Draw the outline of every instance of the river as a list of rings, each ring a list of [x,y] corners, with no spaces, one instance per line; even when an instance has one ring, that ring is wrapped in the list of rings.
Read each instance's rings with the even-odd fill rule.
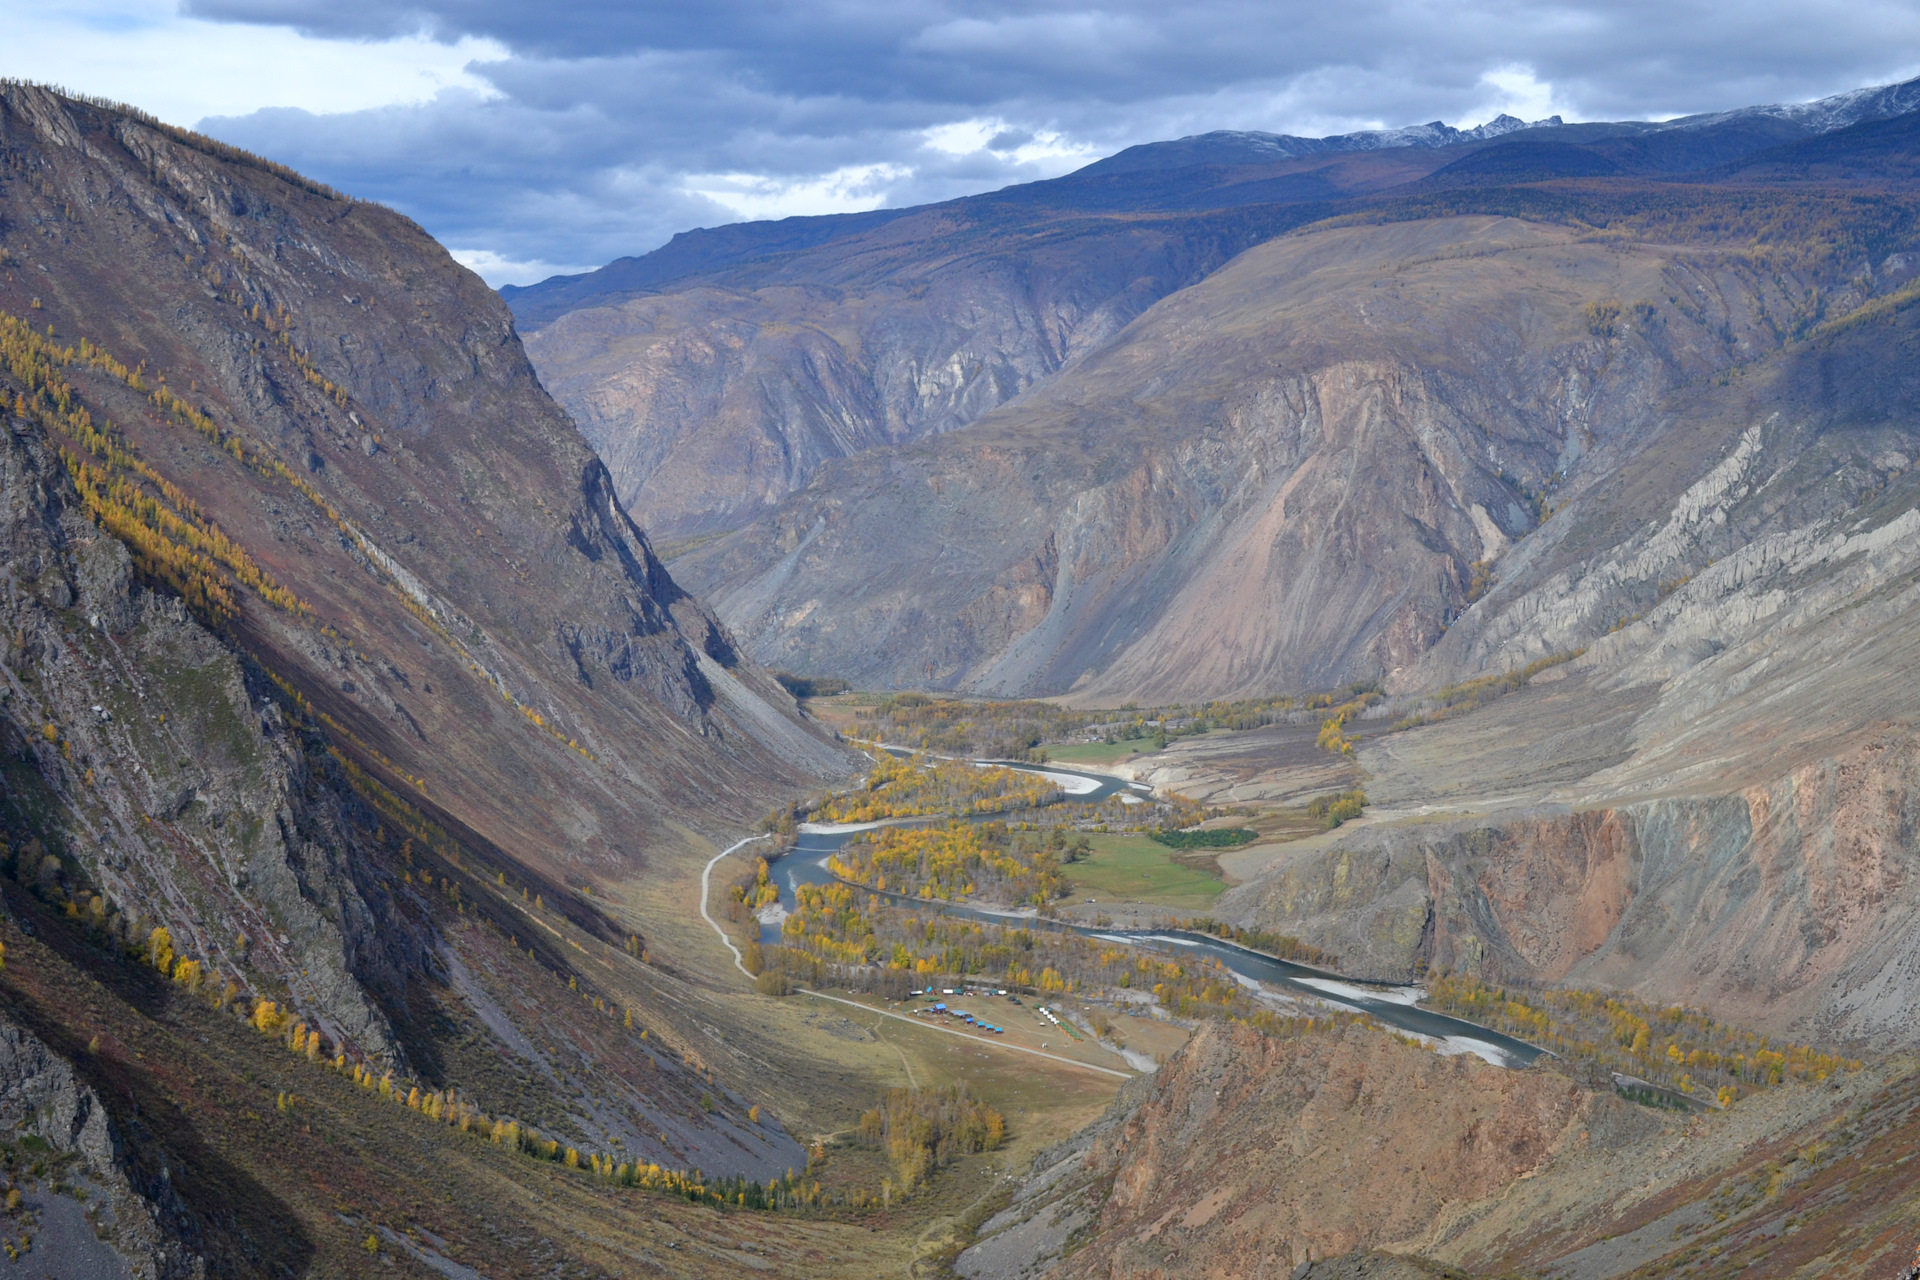
[[[881,895],[913,908],[1010,927],[1048,928],[1171,954],[1207,956],[1259,987],[1365,1014],[1386,1025],[1442,1042],[1448,1051],[1470,1052],[1500,1066],[1526,1067],[1544,1050],[1484,1027],[1418,1007],[1416,988],[1379,986],[1278,959],[1208,935],[1186,931],[1103,928],[886,893]],[[781,891],[783,907],[796,901],[798,885],[829,885],[839,880],[825,867],[827,857],[865,827],[827,828],[804,824],[793,851],[774,864],[770,876]],[[1056,777],[1068,793],[1063,803],[1095,803],[1133,787],[1143,796],[1148,788],[1106,775],[1079,772],[1051,764],[1042,766],[996,761],[991,763]],[[778,922],[762,923],[762,944],[775,946],[781,941]]]

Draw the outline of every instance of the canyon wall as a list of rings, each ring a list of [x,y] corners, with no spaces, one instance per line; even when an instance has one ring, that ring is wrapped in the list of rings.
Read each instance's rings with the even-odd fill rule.
[[[1354,832],[1325,849],[1300,854],[1221,898],[1219,914],[1295,934],[1340,955],[1344,972],[1403,981],[1430,966],[1501,981],[1631,990],[1651,1001],[1710,1008],[1723,1017],[1803,1037],[1909,1047],[1920,1044],[1920,1023],[1907,996],[1920,972],[1920,948],[1907,924],[1920,909],[1920,862],[1913,833],[1920,814],[1920,746],[1909,733],[1876,736],[1845,756],[1800,767],[1771,784],[1721,798],[1659,800],[1572,812],[1502,814],[1493,820],[1384,824]]]
[[[1278,1039],[1214,1023],[1198,1032],[1156,1075],[1125,1090],[1106,1115],[1071,1142],[1042,1154],[955,1266],[962,1277],[1277,1276],[1341,1280],[1557,1273],[1592,1279],[1670,1273],[1704,1261],[1759,1276],[1891,1274],[1907,1257],[1916,1190],[1898,1171],[1920,1124],[1920,1080],[1911,1057],[1816,1084],[1781,1086],[1706,1115],[1656,1111],[1578,1082],[1549,1062],[1520,1073],[1432,1051],[1360,1025]]]
[[[1272,241],[1147,312],[1117,339],[1044,386],[954,434],[833,464],[768,518],[687,551],[674,565],[774,665],[839,673],[860,682],[1144,701],[1328,685],[1357,675],[1410,669],[1470,602],[1474,563],[1491,563],[1539,523],[1538,491],[1595,452],[1640,438],[1663,395],[1775,340],[1760,317],[1795,305],[1776,283],[1730,260],[1641,246],[1625,251],[1511,220],[1472,218],[1315,233]],[[1585,304],[1615,298],[1659,299],[1641,320],[1596,332]]]

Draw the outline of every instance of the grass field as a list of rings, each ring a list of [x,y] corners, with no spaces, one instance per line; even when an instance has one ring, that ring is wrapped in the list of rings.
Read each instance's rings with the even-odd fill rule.
[[[1205,910],[1226,887],[1222,881],[1205,871],[1176,861],[1176,852],[1143,836],[1097,834],[1090,837],[1094,852],[1089,858],[1062,868],[1073,887],[1075,900],[1094,897],[1103,902],[1137,901],[1186,910]]]
[[[1152,752],[1154,746],[1149,738],[1112,744],[1102,743],[1080,744],[1047,744],[1044,748],[1050,761],[1066,764],[1110,764],[1128,759],[1135,755]]]

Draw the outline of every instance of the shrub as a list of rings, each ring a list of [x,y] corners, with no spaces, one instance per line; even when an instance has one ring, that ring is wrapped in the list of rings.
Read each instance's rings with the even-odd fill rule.
[[[826,676],[803,676],[777,670],[773,675],[778,683],[796,698],[826,697],[849,691],[852,687],[849,682],[841,678]]]
[[[1257,832],[1243,828],[1224,828],[1198,831],[1157,830],[1149,833],[1151,839],[1160,844],[1175,849],[1225,848],[1237,847],[1251,842],[1257,838]]]
[[[1328,829],[1336,828],[1346,821],[1360,815],[1367,803],[1363,789],[1356,788],[1337,796],[1316,798],[1306,807],[1309,817],[1324,820]]]

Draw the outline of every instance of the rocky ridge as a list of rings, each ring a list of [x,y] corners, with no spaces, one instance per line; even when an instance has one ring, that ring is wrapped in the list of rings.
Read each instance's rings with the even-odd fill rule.
[[[1541,1272],[1587,1279],[1665,1273],[1704,1261],[1763,1275],[1881,1276],[1904,1252],[1897,1243],[1914,1191],[1889,1173],[1916,1121],[1911,1063],[1767,1093],[1725,1113],[1685,1116],[1639,1107],[1551,1068],[1512,1073],[1466,1057],[1446,1058],[1361,1026],[1280,1043],[1241,1029],[1203,1029],[1146,1085],[1122,1095],[1103,1119],[1071,1147],[1046,1153],[955,1266],[964,1277],[1121,1275],[1468,1276]]]

